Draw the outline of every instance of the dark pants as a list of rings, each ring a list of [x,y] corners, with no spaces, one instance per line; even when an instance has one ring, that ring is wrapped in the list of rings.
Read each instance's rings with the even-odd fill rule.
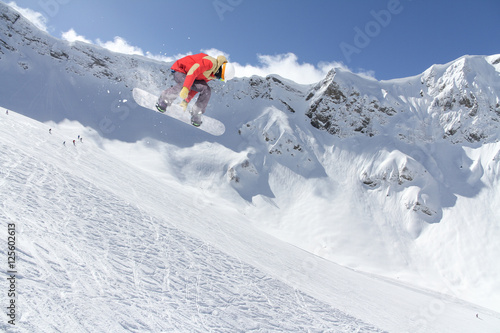
[[[192,86],[187,99],[186,100],[188,103],[198,92],[199,94],[198,99],[193,107],[192,114],[200,114],[204,113],[210,99],[211,95],[211,89],[205,81],[201,80],[195,80]],[[186,76],[186,74],[179,72],[174,72],[174,79],[177,84],[163,91],[159,99],[159,104],[163,107],[169,107],[178,96],[183,87]]]

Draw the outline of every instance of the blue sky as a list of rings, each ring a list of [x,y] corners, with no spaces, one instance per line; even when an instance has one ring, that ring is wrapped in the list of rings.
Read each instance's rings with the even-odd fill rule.
[[[187,1],[141,0],[15,0],[17,6],[29,9],[51,35],[60,38],[69,31],[77,38],[124,52],[156,56],[171,60],[186,54],[204,51],[215,53],[222,52],[238,65],[239,75],[264,75],[276,73],[302,83],[310,83],[321,79],[329,69],[336,65],[346,67],[354,72],[372,76],[379,80],[405,77],[419,74],[435,63],[446,63],[466,54],[500,54],[500,0],[337,0],[193,0]]]

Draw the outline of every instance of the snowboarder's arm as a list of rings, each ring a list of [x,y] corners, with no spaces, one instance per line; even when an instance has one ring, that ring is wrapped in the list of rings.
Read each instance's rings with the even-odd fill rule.
[[[195,79],[202,73],[202,69],[199,63],[195,63],[190,69],[186,75],[186,78],[184,82],[184,88],[187,88],[189,91]]]
[[[179,95],[183,100],[187,99],[191,88],[196,78],[201,74],[203,69],[202,68],[199,63],[195,63],[190,69],[186,75],[186,76],[183,87]]]

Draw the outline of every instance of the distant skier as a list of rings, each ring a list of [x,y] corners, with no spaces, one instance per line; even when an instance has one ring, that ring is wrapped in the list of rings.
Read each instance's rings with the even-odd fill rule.
[[[165,112],[166,110],[179,95],[182,99],[181,106],[185,111],[189,103],[197,93],[201,93],[191,111],[191,123],[195,126],[199,127],[202,123],[201,116],[205,111],[211,96],[211,89],[206,82],[214,79],[223,81],[227,81],[235,77],[235,70],[233,65],[227,62],[225,56],[219,55],[216,59],[201,52],[200,54],[187,56],[176,61],[171,68],[174,74],[174,79],[177,84],[163,91],[157,102],[156,107],[160,112]]]
[[[50,128],[49,130],[49,134],[52,134],[52,130]]]

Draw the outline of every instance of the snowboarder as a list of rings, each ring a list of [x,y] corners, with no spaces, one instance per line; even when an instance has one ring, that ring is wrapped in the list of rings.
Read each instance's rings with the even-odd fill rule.
[[[201,93],[191,111],[191,123],[195,126],[199,127],[202,123],[201,116],[205,111],[211,95],[211,89],[206,82],[214,79],[223,81],[227,81],[235,77],[235,72],[234,66],[228,62],[225,56],[221,55],[215,58],[203,53],[187,56],[178,60],[172,65],[171,69],[174,74],[174,79],[177,84],[163,91],[157,102],[156,107],[160,112],[165,112],[166,110],[179,95],[182,99],[181,106],[185,111],[189,103],[197,93]]]

